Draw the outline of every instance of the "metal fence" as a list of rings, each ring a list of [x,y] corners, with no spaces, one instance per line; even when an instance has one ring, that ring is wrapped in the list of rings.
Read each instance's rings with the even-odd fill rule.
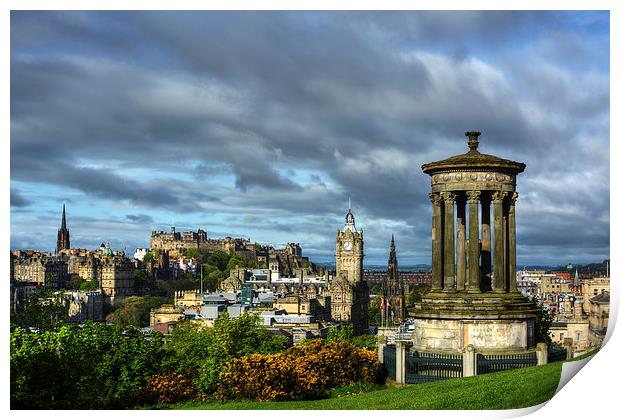
[[[536,366],[537,362],[536,351],[531,352],[511,354],[499,354],[495,355],[489,354],[477,354],[477,374],[483,374],[508,370],[516,368],[520,368],[532,366]]]
[[[462,377],[463,373],[463,354],[457,354],[429,353],[423,352],[415,351],[406,353],[406,363],[405,382],[412,384],[422,383],[445,379]]]
[[[552,344],[548,349],[548,363],[564,360],[566,360],[567,356],[567,352],[566,349]]]
[[[383,348],[383,363],[387,371],[387,375],[389,378],[396,379],[396,351],[395,346],[388,345]]]

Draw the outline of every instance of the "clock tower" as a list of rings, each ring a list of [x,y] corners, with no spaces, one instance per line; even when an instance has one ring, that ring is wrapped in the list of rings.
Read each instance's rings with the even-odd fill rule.
[[[362,334],[368,327],[368,315],[369,289],[363,278],[363,229],[357,230],[354,217],[350,208],[345,218],[345,223],[342,230],[338,229],[336,235],[336,275],[329,285],[331,300],[331,312],[333,320],[352,323],[356,334]]]
[[[341,275],[352,283],[358,283],[362,281],[363,275],[363,229],[357,230],[355,224],[355,220],[350,208],[345,219],[345,224],[343,230],[337,229],[336,250],[336,276]]]

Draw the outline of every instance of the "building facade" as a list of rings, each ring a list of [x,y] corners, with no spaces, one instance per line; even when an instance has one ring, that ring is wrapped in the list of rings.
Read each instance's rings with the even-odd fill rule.
[[[368,329],[368,317],[369,289],[363,277],[363,245],[364,241],[362,229],[357,230],[353,214],[350,208],[345,218],[345,224],[343,230],[337,230],[336,239],[336,274],[329,284],[329,295],[331,299],[331,320],[338,322],[351,322],[356,334],[361,334]]]
[[[102,261],[101,270],[101,288],[105,301],[110,304],[120,301],[134,293],[134,288],[133,265],[128,259],[121,255],[106,258]]]
[[[14,260],[13,269],[13,275],[15,282],[28,284],[33,286],[54,289],[58,289],[64,287],[69,278],[67,262],[61,257],[55,256],[49,256],[41,254],[32,254],[18,257]]]

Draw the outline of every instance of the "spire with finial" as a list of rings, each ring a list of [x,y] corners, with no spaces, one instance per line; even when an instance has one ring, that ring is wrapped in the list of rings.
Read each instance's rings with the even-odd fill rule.
[[[351,210],[350,196],[349,198],[349,207],[348,212],[345,218],[345,225],[344,230],[349,230],[356,231],[355,224],[355,220]]]
[[[63,203],[62,217],[61,222],[61,229],[66,229],[66,216],[65,207],[65,203]]]
[[[470,153],[473,152],[477,152],[477,148],[479,144],[479,142],[478,138],[481,134],[481,132],[477,131],[469,131],[464,134],[469,138],[469,139],[467,143],[470,149]]]
[[[70,248],[70,237],[69,230],[67,229],[65,204],[63,202],[63,208],[61,222],[61,226],[58,232],[57,241],[56,254],[63,250]]]

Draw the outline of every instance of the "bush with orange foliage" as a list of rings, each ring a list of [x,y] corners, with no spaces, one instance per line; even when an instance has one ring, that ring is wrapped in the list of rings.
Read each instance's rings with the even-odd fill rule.
[[[251,399],[259,401],[272,400],[285,400],[314,399],[326,397],[329,389],[359,382],[381,382],[381,376],[377,354],[369,350],[358,348],[345,341],[312,340],[306,344],[293,347],[283,353],[268,355],[255,354],[231,359],[220,373],[216,396],[220,401],[235,399]]]
[[[139,394],[143,403],[154,404],[152,403],[167,404],[174,403],[188,400],[195,399],[195,388],[193,384],[193,376],[191,372],[166,372],[156,374],[149,379],[146,385],[141,388]]]

